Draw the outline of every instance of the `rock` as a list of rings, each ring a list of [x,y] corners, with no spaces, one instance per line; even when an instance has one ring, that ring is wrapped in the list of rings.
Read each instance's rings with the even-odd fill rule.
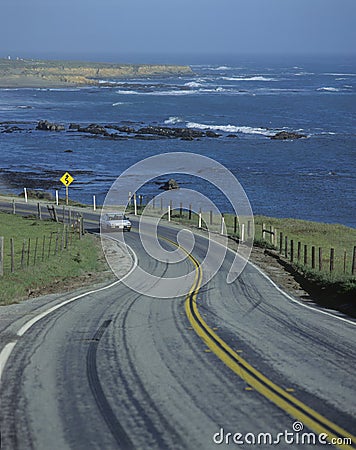
[[[231,134],[227,135],[227,138],[237,138],[239,137],[235,134]]]
[[[78,130],[80,132],[88,133],[96,135],[110,136],[105,127],[98,124],[93,123],[85,127],[79,127]]]
[[[42,120],[40,121],[39,121],[36,127],[37,130],[52,131],[61,131],[65,130],[65,127],[62,125],[48,122],[47,120]]]
[[[195,139],[191,136],[184,136],[180,138],[182,139],[181,140],[189,141],[193,141]]]
[[[179,184],[173,179],[169,179],[168,181],[163,184],[160,188],[160,189],[167,190],[179,189]]]
[[[27,194],[28,198],[37,199],[41,199],[51,201],[55,200],[54,199],[53,195],[49,192],[37,190],[33,190],[27,189]],[[24,197],[24,192],[23,192],[19,194],[19,197]]]
[[[79,124],[74,123],[70,123],[69,128],[69,130],[79,130],[80,126]]]
[[[74,150],[68,149],[63,151],[66,153],[72,153],[73,151]]]
[[[21,131],[21,128],[20,128],[16,126],[7,126],[3,127],[6,128],[1,132],[4,133],[12,133],[16,131]]]
[[[271,137],[271,139],[280,140],[291,140],[296,139],[305,138],[308,136],[301,134],[299,134],[294,132],[290,132],[282,131],[283,132],[279,132],[275,135]]]
[[[222,135],[216,133],[212,131],[206,131],[206,136],[212,138],[216,138]]]

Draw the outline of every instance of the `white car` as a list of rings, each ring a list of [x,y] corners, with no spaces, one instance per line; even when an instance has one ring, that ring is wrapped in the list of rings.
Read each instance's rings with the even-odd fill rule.
[[[102,218],[101,221],[101,226],[103,231],[113,231],[115,230],[130,231],[132,226],[131,222],[128,219],[123,213],[105,213]]]

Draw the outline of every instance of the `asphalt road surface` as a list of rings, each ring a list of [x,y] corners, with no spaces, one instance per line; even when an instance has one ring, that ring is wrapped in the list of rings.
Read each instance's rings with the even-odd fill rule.
[[[14,335],[15,345],[3,371],[1,381],[1,429],[2,449],[45,450],[165,449],[262,448],[293,448],[325,448],[327,440],[348,438],[356,430],[355,414],[356,325],[353,321],[304,306],[287,297],[250,263],[234,283],[226,284],[226,276],[234,256],[230,251],[216,276],[206,286],[201,286],[202,273],[199,264],[206,253],[207,239],[197,235],[194,250],[181,263],[158,262],[143,251],[137,231],[133,230],[124,237],[137,256],[139,266],[159,277],[182,276],[194,270],[196,275],[189,294],[161,299],[134,292],[123,283],[118,283],[108,289],[87,295],[58,309],[40,320],[20,336]],[[175,250],[176,227],[161,226],[159,231],[161,245],[171,251]],[[355,441],[340,448],[355,448]],[[317,445],[311,445],[314,436]]]

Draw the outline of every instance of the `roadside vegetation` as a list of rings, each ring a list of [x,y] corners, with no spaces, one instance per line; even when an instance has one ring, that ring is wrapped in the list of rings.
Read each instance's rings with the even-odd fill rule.
[[[33,216],[24,218],[19,216],[0,212],[0,234],[4,239],[3,268],[3,276],[0,276],[0,305],[9,304],[30,297],[52,292],[57,292],[71,288],[79,287],[90,282],[99,281],[100,274],[108,269],[102,253],[100,244],[94,236],[87,234],[79,237],[79,233],[75,230],[66,227],[62,224],[47,220],[39,220]]]

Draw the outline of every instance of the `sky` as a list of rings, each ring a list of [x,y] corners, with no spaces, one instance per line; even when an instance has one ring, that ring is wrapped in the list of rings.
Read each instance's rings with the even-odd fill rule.
[[[291,55],[310,54],[320,55],[356,53],[356,28],[354,24],[356,15],[356,0],[66,0],[55,2],[48,0],[2,0],[0,24],[0,56],[47,57],[101,57],[133,58],[137,55],[149,56],[164,54],[177,58],[192,55],[230,55],[279,54]]]

